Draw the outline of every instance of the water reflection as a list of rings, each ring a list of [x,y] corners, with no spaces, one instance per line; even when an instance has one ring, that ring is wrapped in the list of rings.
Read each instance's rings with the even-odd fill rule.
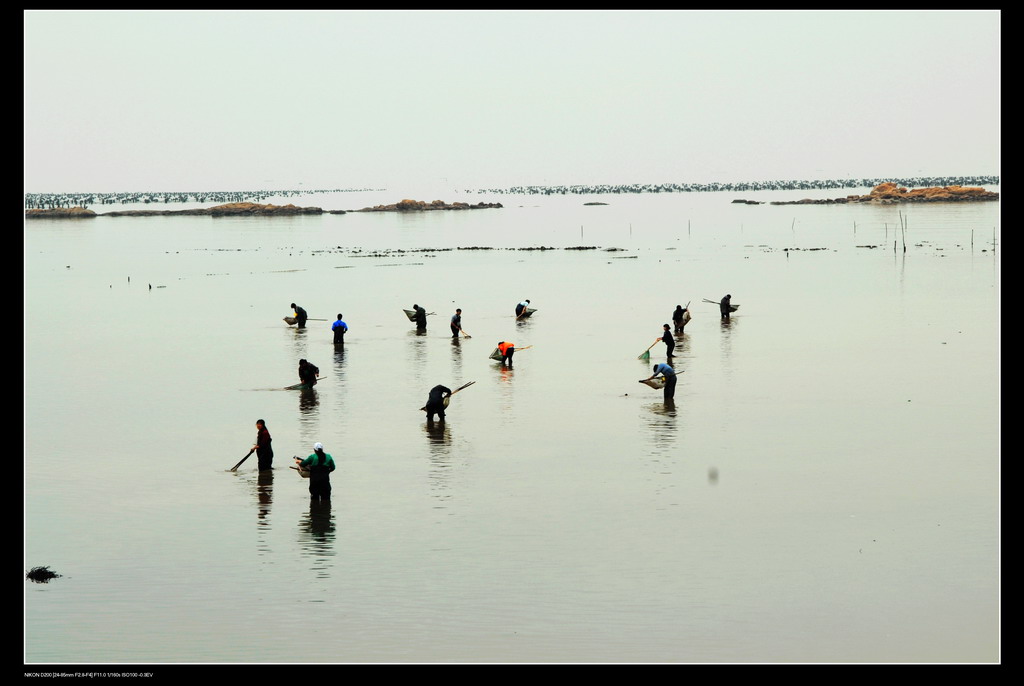
[[[258,507],[258,518],[261,524],[267,524],[266,519],[269,515],[272,498],[274,471],[272,469],[257,472],[256,492]]]
[[[732,357],[732,339],[737,323],[735,319],[731,318],[724,318],[720,320],[720,330],[721,334],[719,348],[723,363],[722,368],[726,378],[730,377],[732,372],[731,355]]]
[[[299,401],[300,421],[305,418],[314,415],[317,411],[319,403],[319,399],[318,394],[315,388],[308,388],[299,390]]]
[[[678,441],[680,430],[678,426],[678,415],[675,401],[670,399],[646,405],[647,412],[644,414],[645,432],[650,444],[650,455],[660,458],[671,454]]]
[[[450,429],[447,423],[436,423],[428,421],[424,428],[428,441],[430,468],[428,475],[429,484],[434,496],[443,501],[449,500],[451,496],[449,492],[452,467],[451,460],[451,436]]]
[[[428,419],[423,427],[428,438],[428,443],[432,457],[439,455],[445,456],[449,455],[450,447],[451,443],[450,432],[446,421],[436,421]]]
[[[294,327],[289,327],[288,332],[290,336],[290,343],[293,357],[297,360],[306,357],[307,347],[307,329],[298,329]]]
[[[461,344],[462,344],[461,338],[451,337],[451,358],[453,362],[453,368],[457,370],[461,370],[462,356]]]
[[[336,526],[330,499],[318,500],[310,499],[308,512],[300,520],[298,528],[298,540],[302,555],[314,558],[314,569],[318,577],[325,578],[329,576],[327,560],[335,555],[334,545],[336,536]]]
[[[345,349],[343,344],[334,344],[333,369],[335,377],[335,381],[332,385],[336,388],[344,388],[346,379]],[[339,410],[343,408],[342,400],[345,396],[344,392],[335,394],[335,409]]]
[[[345,347],[343,343],[334,344],[334,352],[332,360],[335,375],[340,379],[344,378],[345,370]]]
[[[257,533],[259,534],[257,548],[262,553],[272,553],[272,547],[263,536],[270,534],[271,523],[269,518],[271,510],[274,474],[273,469],[257,472],[256,489],[257,511]]]

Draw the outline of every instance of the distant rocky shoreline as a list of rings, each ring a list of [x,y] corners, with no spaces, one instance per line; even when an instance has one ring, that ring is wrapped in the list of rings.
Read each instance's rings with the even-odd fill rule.
[[[44,209],[26,209],[25,219],[44,218],[93,218],[98,216],[115,217],[133,217],[179,215],[202,215],[215,217],[234,216],[278,216],[334,214],[345,214],[349,212],[391,212],[460,211],[503,208],[502,203],[449,203],[439,200],[429,202],[404,199],[396,203],[367,207],[356,210],[324,210],[318,207],[299,207],[292,204],[284,205],[263,204],[252,202],[232,202],[212,207],[180,210],[131,210],[97,213],[83,207],[59,207]],[[956,185],[910,189],[900,186],[893,182],[886,182],[875,186],[869,194],[829,199],[804,199],[792,201],[770,201],[771,205],[812,205],[868,203],[880,204],[999,201],[1000,194],[977,187],[968,187]],[[764,201],[735,199],[734,204],[761,205]],[[584,205],[603,205],[608,203],[588,202]]]
[[[804,199],[793,201],[771,201],[771,205],[803,205],[871,203],[881,204],[948,202],[974,202],[999,200],[999,193],[988,191],[979,187],[948,186],[921,188],[909,190],[892,182],[878,184],[868,195],[851,195],[844,198],[826,199]],[[764,204],[763,202],[738,199],[732,203],[753,204]]]
[[[362,212],[386,212],[390,211],[403,212],[410,212],[444,210],[466,210],[500,208],[504,206],[500,203],[482,203],[472,204],[457,202],[449,204],[439,200],[435,200],[429,203],[408,199],[404,199],[398,203],[387,205],[379,205],[355,211]]]
[[[465,210],[499,208],[504,207],[499,203],[482,203],[472,204],[456,202],[451,204],[438,200],[427,202],[406,199],[394,204],[369,207],[358,210],[324,210],[318,207],[299,207],[292,204],[284,205],[263,204],[248,202],[227,203],[209,208],[201,208],[181,210],[133,210],[99,213],[80,207],[41,209],[28,209],[25,213],[26,219],[39,218],[66,218],[70,219],[93,218],[98,216],[115,217],[133,217],[179,215],[201,215],[217,217],[230,216],[286,216],[306,214],[316,215],[323,214],[344,214],[348,212],[408,212],[450,210]]]

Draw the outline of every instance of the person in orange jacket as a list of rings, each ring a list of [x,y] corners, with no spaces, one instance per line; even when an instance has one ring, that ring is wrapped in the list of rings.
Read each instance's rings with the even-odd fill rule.
[[[507,363],[511,369],[512,363],[512,359],[515,349],[514,343],[503,341],[498,343],[498,349],[502,356],[502,363],[503,367]]]

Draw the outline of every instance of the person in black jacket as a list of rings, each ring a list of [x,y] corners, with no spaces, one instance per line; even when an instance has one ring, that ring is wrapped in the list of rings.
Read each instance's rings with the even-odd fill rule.
[[[688,310],[680,305],[677,305],[677,307],[674,311],[672,317],[675,333],[681,334],[684,333],[685,323],[685,317]]]
[[[720,311],[722,319],[730,319],[731,309],[731,294],[725,295],[720,302]]]
[[[425,331],[427,327],[427,323],[426,318],[427,314],[424,308],[420,307],[418,304],[414,304],[415,320],[417,330]]]
[[[434,414],[437,414],[440,422],[445,422],[445,410],[446,408],[444,400],[452,394],[450,389],[442,385],[438,385],[430,390],[427,402],[424,409],[427,413],[427,419],[428,423],[433,423]]]
[[[663,333],[661,340],[666,344],[667,350],[667,357],[673,357],[673,350],[675,346],[675,340],[668,324],[663,324]]]
[[[298,369],[298,374],[301,382],[311,389],[317,382],[317,378],[319,374],[319,369],[314,365],[304,359],[300,359]]]
[[[298,306],[294,303],[291,303],[291,307],[294,311],[296,320],[297,328],[305,328],[305,324],[307,320],[308,316],[306,311],[302,307]]]

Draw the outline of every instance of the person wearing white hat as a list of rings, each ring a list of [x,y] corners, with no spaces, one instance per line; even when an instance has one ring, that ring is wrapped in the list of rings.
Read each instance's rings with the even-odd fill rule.
[[[325,452],[322,443],[318,442],[313,447],[314,452],[303,461],[296,456],[295,460],[299,467],[308,470],[310,474],[309,481],[309,491],[312,500],[330,500],[331,488],[329,474],[335,470],[335,464],[331,455]]]

